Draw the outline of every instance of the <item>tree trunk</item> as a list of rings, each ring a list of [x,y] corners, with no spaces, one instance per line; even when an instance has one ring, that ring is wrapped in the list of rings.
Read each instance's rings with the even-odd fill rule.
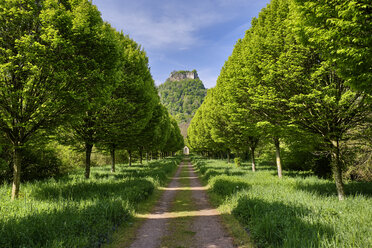
[[[22,156],[21,151],[21,146],[15,146],[13,152],[13,179],[12,192],[11,199],[14,200],[18,198],[19,194],[20,185],[21,171]]]
[[[91,156],[92,149],[93,145],[88,143],[86,143],[85,146],[86,153],[85,170],[85,178],[88,179],[89,179],[90,175]]]
[[[333,158],[332,169],[333,173],[339,200],[344,200],[345,196],[343,181],[342,176],[342,166],[340,158],[340,153],[339,140],[335,140],[337,141],[332,141],[333,149]]]
[[[227,162],[229,165],[230,161],[230,152],[228,150],[227,155]]]
[[[149,154],[150,153],[146,152],[146,161],[149,162]]]
[[[140,158],[140,163],[142,166],[142,161],[143,149],[141,148],[139,152]]]
[[[276,150],[276,161],[278,173],[278,177],[281,178],[282,178],[282,169],[280,153],[280,142],[278,137],[275,137],[274,140],[274,142]]]
[[[111,172],[114,173],[115,171],[115,145],[112,145],[110,153],[111,153],[112,164],[111,167]]]
[[[255,156],[255,147],[252,146],[251,149],[251,153],[252,167],[252,171],[254,172],[256,171]]]
[[[128,154],[129,166],[133,165],[132,164],[132,154],[131,150],[128,150]]]

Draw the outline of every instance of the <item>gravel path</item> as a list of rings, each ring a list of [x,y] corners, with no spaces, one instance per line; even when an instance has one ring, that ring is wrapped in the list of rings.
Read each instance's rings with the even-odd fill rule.
[[[175,213],[169,212],[170,207],[173,199],[179,190],[186,190],[179,186],[179,176],[182,169],[187,170],[189,174],[190,184],[190,188],[187,190],[191,190],[193,201],[196,207],[196,211],[187,212],[187,216],[193,216],[193,223],[191,228],[195,233],[192,244],[185,244],[181,247],[214,248],[234,248],[232,238],[228,236],[226,232],[222,227],[219,214],[217,210],[211,207],[207,197],[206,190],[201,184],[190,162],[185,160],[181,164],[168,187],[164,189],[164,193],[151,214],[142,216],[147,219],[137,233],[136,239],[135,240],[130,247],[133,248],[157,248],[161,247],[162,238],[166,235],[170,227],[167,223],[171,218],[175,218]]]

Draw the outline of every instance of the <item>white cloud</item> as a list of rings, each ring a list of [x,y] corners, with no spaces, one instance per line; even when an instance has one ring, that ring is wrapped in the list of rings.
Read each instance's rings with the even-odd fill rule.
[[[155,7],[153,3],[144,4],[139,2],[119,1],[95,0],[94,2],[102,11],[104,19],[109,22],[117,29],[122,29],[124,33],[128,34],[147,49],[170,49],[175,48],[179,50],[186,50],[197,44],[202,42],[196,33],[206,27],[222,22],[232,17],[229,14],[223,15],[208,1],[202,1],[198,2],[186,1],[177,2],[171,1],[165,1]]]
[[[108,21],[117,29],[127,34],[143,47],[148,53],[151,71],[157,85],[163,83],[172,70],[178,70],[197,69],[200,77],[206,87],[210,88],[214,86],[223,63],[231,53],[237,39],[244,37],[244,31],[250,26],[250,19],[258,14],[259,9],[266,5],[269,0],[162,0],[158,1],[148,0],[93,0],[102,14],[104,20]]]

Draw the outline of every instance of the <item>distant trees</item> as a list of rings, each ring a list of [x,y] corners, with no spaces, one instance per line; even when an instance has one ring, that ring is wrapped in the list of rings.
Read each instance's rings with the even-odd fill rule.
[[[329,5],[315,1],[272,0],[268,7],[262,10],[258,18],[253,20],[250,28],[243,39],[238,41],[232,54],[222,69],[215,89],[208,92],[207,98],[214,98],[212,105],[206,100],[193,118],[198,118],[200,122],[213,124],[204,130],[201,125],[192,120],[188,135],[190,146],[197,150],[213,142],[222,141],[230,148],[239,147],[243,151],[245,146],[251,147],[252,168],[254,169],[254,151],[259,139],[273,139],[276,150],[278,176],[281,177],[280,141],[299,131],[310,133],[314,136],[314,140],[321,140],[323,152],[327,152],[330,156],[339,199],[344,199],[342,175],[343,166],[340,145],[347,133],[365,122],[367,116],[371,114],[371,96],[362,90],[370,91],[368,86],[371,82],[369,66],[358,58],[366,56],[363,52],[367,46],[370,36],[364,34],[364,27],[358,25],[367,21],[368,15],[362,17],[355,13],[356,9],[362,11],[369,7],[360,2],[350,5],[346,3]],[[357,35],[361,48],[351,39],[348,32],[341,27],[342,20],[361,29],[361,33]],[[343,20],[333,19],[323,20],[329,10],[332,15],[337,15]],[[338,41],[338,35],[342,36],[344,31],[347,38]],[[195,138],[199,132],[208,134]],[[307,2],[303,7],[295,2]],[[215,133],[221,127],[227,131]],[[348,84],[355,86],[359,91],[353,90]],[[226,121],[223,125],[217,124],[222,120]],[[359,63],[361,67],[355,68],[355,63]],[[210,110],[214,115],[205,115]],[[213,151],[219,152],[212,147],[207,147]],[[309,8],[316,6],[315,10]],[[303,15],[307,17],[305,22]],[[216,111],[217,106],[220,111]]]
[[[202,103],[206,94],[206,90],[201,80],[199,79],[185,79],[178,81],[168,81],[158,86],[159,93],[161,101],[167,108],[171,115],[174,116],[179,123],[184,122],[189,122],[196,111]],[[180,73],[187,73],[182,71],[177,72]]]
[[[98,145],[109,148],[113,154],[116,148],[134,149],[138,150],[148,142],[152,143],[154,148],[159,142],[158,150],[172,152],[176,149],[171,145],[176,144],[179,149],[180,143],[172,142],[179,139],[179,130],[174,128],[166,110],[163,114],[165,123],[148,125],[153,117],[156,106],[161,104],[149,70],[147,56],[140,46],[126,36],[119,33],[103,21],[98,10],[89,0],[69,0],[65,1],[49,0],[33,1],[29,0],[21,1],[5,0],[0,3],[0,129],[12,145],[13,155],[13,179],[12,200],[18,197],[20,187],[22,164],[22,148],[42,130],[45,139],[52,130],[62,131],[65,140],[84,148],[86,155],[86,167],[85,176],[89,179],[90,169],[90,157],[93,145]],[[139,136],[144,132],[146,127],[151,128],[147,133],[156,132],[158,136],[166,128],[164,141]]]

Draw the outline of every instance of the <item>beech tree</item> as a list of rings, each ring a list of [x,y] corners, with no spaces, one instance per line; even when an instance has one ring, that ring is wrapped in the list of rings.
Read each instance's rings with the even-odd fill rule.
[[[40,129],[50,128],[59,124],[79,105],[76,98],[80,93],[78,81],[74,77],[78,73],[76,60],[72,59],[76,50],[71,35],[74,20],[66,9],[66,5],[56,0],[33,1],[29,0],[20,1],[8,0],[3,0],[0,4],[0,127],[13,147],[13,155],[14,171],[13,178],[12,199],[18,198],[21,176],[21,149]]]

